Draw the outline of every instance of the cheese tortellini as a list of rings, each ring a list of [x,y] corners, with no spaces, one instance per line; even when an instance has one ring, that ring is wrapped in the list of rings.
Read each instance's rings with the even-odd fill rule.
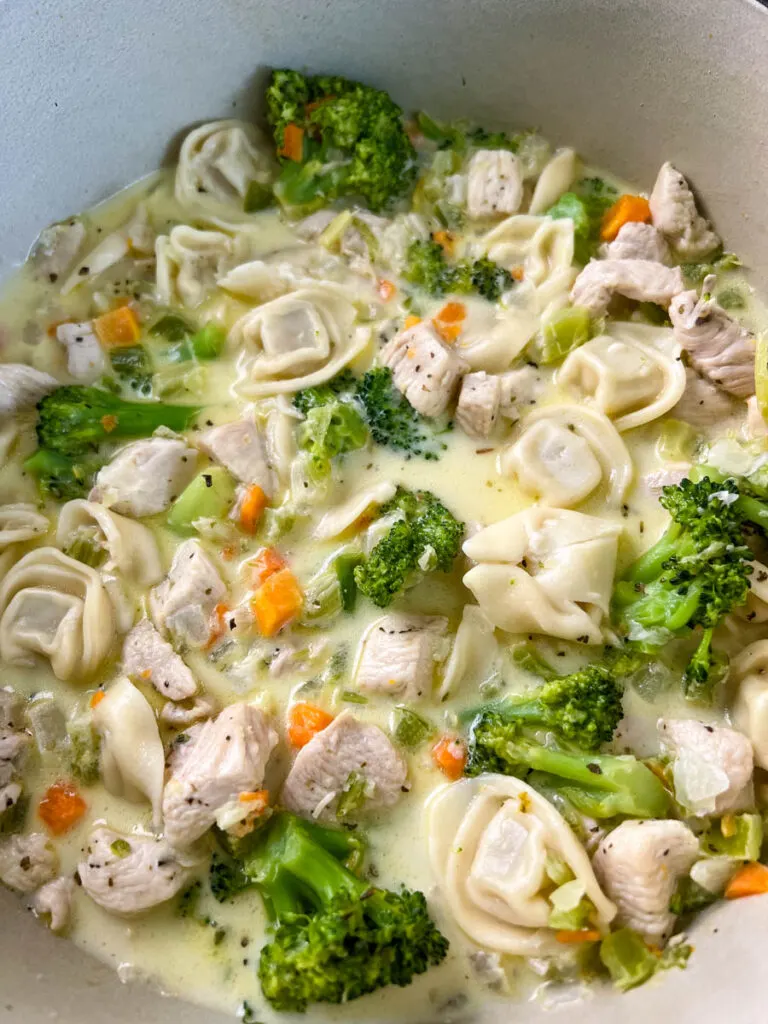
[[[730,683],[734,688],[734,698],[731,711],[734,726],[750,739],[754,751],[755,765],[768,770],[768,640],[760,640],[748,646],[732,661],[731,668]]]
[[[521,273],[521,280],[515,287],[511,300],[516,305],[538,316],[565,304],[576,274],[573,267],[574,247],[574,223],[569,219],[556,220],[546,217],[526,214],[509,217],[485,235],[481,243],[481,249],[489,258],[517,275]]]
[[[615,428],[605,416],[575,405],[558,405],[541,408],[526,418],[519,439],[499,457],[499,467],[502,474],[516,477],[525,490],[547,504],[556,507],[568,508],[580,503],[604,483],[608,503],[615,507],[623,501],[633,477],[632,461],[626,446]]]
[[[34,504],[18,502],[0,506],[0,577],[9,568],[18,555],[20,545],[43,536],[48,530],[48,519],[38,511]]]
[[[230,268],[248,256],[247,240],[240,236],[233,237],[220,231],[201,230],[185,225],[178,225],[171,230],[170,234],[158,237],[156,244],[156,286],[157,300],[161,305],[170,306],[180,303],[189,308],[198,307],[216,287],[220,277],[224,276]]]
[[[106,572],[116,571],[141,586],[150,586],[158,582],[164,575],[157,543],[151,531],[140,523],[112,511],[101,504],[80,499],[69,501],[60,511],[57,529],[57,544],[65,551],[71,550],[71,546],[85,543],[98,556],[102,552],[105,559],[102,567]]]
[[[244,206],[249,186],[254,182],[265,187],[272,180],[275,165],[258,129],[252,124],[233,119],[226,119],[205,124],[188,133],[182,145],[175,180],[175,195],[180,204],[196,214],[202,213],[210,223],[225,226],[243,221],[247,217]]]
[[[670,411],[682,396],[686,386],[685,368],[680,358],[681,351],[669,329],[622,323],[611,327],[608,332],[589,341],[568,355],[558,374],[558,382],[569,391],[588,401],[598,410],[613,420],[616,429],[622,432],[648,423]]]
[[[98,572],[51,547],[41,547],[26,554],[7,573],[0,588],[0,658],[9,663],[24,665],[33,663],[36,655],[47,658],[55,675],[62,680],[86,678],[93,674],[109,652],[116,630],[114,609]]]
[[[601,620],[608,612],[613,583],[620,526],[579,512],[545,507],[533,507],[483,529],[464,543],[463,550],[476,564],[464,577],[464,583],[475,596],[482,610],[493,625],[512,633],[536,633],[593,644],[602,643]]]
[[[479,946],[499,953],[520,956],[550,956],[563,951],[549,922],[553,906],[546,894],[554,888],[547,871],[547,861],[555,860],[594,909],[594,925],[606,932],[617,911],[599,886],[587,854],[559,812],[529,785],[514,777],[489,774],[440,787],[431,798],[428,811],[429,855],[443,898],[460,928]]]
[[[249,311],[234,324],[229,336],[230,343],[240,351],[238,388],[242,394],[253,397],[290,392],[322,383],[334,376],[366,348],[370,340],[370,328],[356,326],[357,310],[342,288],[328,284],[300,289]]]

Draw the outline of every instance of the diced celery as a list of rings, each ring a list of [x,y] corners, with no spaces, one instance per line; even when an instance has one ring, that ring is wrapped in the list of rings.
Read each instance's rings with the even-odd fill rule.
[[[348,777],[337,804],[336,816],[340,823],[356,816],[364,806],[366,798],[367,784],[365,777],[353,771]]]
[[[699,436],[690,424],[676,419],[667,419],[662,423],[656,447],[657,455],[665,461],[676,462],[690,461],[695,451]]]
[[[246,191],[243,208],[245,213],[256,213],[266,208],[274,202],[274,196],[272,188],[253,179],[249,184]]]
[[[338,556],[335,560],[334,565],[340,588],[341,605],[344,612],[353,612],[356,606],[357,594],[357,586],[354,576],[354,570],[363,560],[362,553],[351,553]]]
[[[565,308],[556,312],[543,324],[537,348],[538,361],[544,365],[554,364],[561,361],[569,353],[589,340],[592,328],[589,311],[583,307],[575,306]]]
[[[194,521],[201,519],[211,519],[220,520],[226,517],[235,500],[235,484],[229,473],[221,467],[209,467],[195,477],[171,506],[167,519],[168,526],[177,533],[189,535],[195,532]]]
[[[658,966],[658,961],[640,936],[629,928],[623,928],[605,937],[600,944],[600,958],[612,978],[614,985],[622,991],[626,991],[647,981],[655,972]]]
[[[175,314],[167,314],[160,317],[149,329],[150,335],[164,338],[168,341],[177,342],[182,341],[189,335],[193,333],[194,329],[188,322],[181,317]]]
[[[407,749],[414,749],[418,747],[434,734],[436,730],[432,723],[405,705],[397,705],[394,710],[392,716],[392,733],[395,739],[399,744]]]
[[[347,209],[340,212],[328,225],[321,233],[318,237],[318,243],[329,250],[337,248],[345,232],[351,225],[354,219],[354,215],[352,211]]]
[[[758,335],[756,340],[755,361],[755,388],[758,407],[764,419],[768,420],[768,330]]]
[[[69,770],[76,779],[85,785],[93,785],[99,780],[100,770],[100,738],[93,728],[89,716],[82,715],[69,722],[67,726],[69,737]]]
[[[763,821],[759,814],[744,813],[739,815],[728,815],[710,827],[701,838],[702,849],[705,853],[749,861],[757,861],[760,855],[763,839]]]
[[[587,928],[595,911],[594,906],[586,896],[583,881],[573,879],[562,884],[549,895],[549,901],[552,906],[548,921],[549,927],[562,930],[575,931]]]

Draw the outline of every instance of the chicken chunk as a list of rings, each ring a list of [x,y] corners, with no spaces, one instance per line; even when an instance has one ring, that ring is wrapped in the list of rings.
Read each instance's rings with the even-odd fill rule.
[[[709,381],[738,398],[747,398],[755,393],[754,361],[755,357],[755,342],[749,332],[727,314],[708,294],[708,280],[704,281],[704,294],[700,299],[694,290],[675,295],[669,309],[676,339],[686,351],[695,370]]]
[[[720,239],[706,219],[699,213],[694,196],[686,178],[667,161],[661,167],[650,197],[650,205],[653,226],[663,233],[680,256],[690,261],[695,260],[713,251],[721,244]]]
[[[193,843],[215,823],[219,812],[243,793],[250,793],[261,788],[268,759],[278,739],[263,711],[244,702],[226,707],[216,719],[203,725],[184,749],[181,761],[177,763],[166,786],[163,799],[166,838],[175,847],[186,847]]]
[[[405,787],[407,772],[405,763],[383,731],[374,725],[360,722],[350,711],[344,711],[300,750],[286,779],[282,794],[282,801],[286,808],[301,815],[333,821],[339,797],[353,785],[363,782],[361,812],[392,806],[396,803]]]
[[[738,408],[737,402],[731,396],[703,377],[691,367],[686,367],[686,388],[680,400],[670,411],[670,416],[688,423],[694,427],[707,427],[723,421],[734,414]]]
[[[86,229],[81,221],[74,219],[67,222],[52,225],[42,231],[31,253],[31,260],[40,276],[46,278],[50,283],[54,283],[69,270],[81,247],[86,235]]]
[[[167,630],[178,640],[196,647],[202,647],[210,640],[212,633],[212,615],[216,606],[226,594],[226,588],[216,569],[204,552],[198,540],[190,539],[182,544],[176,551],[167,578],[150,592],[149,600],[151,615],[158,629]]]
[[[468,369],[468,365],[443,343],[429,322],[421,322],[413,327],[399,333],[386,345],[381,354],[382,363],[392,369],[394,385],[415,409],[423,415],[431,417],[437,416],[444,412],[453,398],[461,377]]]
[[[58,856],[45,835],[38,832],[26,835],[15,835],[5,838],[0,838],[0,881],[11,889],[24,894],[33,892],[50,881],[58,871]]]
[[[23,364],[7,363],[0,365],[0,420],[13,417],[20,413],[33,410],[34,406],[46,395],[59,387],[59,383],[54,377]]]
[[[515,370],[511,370],[499,375],[500,383],[500,416],[512,422],[516,422],[525,408],[534,405],[548,385],[541,372],[533,366],[527,365]]]
[[[505,216],[516,213],[520,207],[523,195],[523,176],[521,164],[517,156],[507,150],[480,150],[473,155],[468,168],[467,205],[469,216],[474,219]]]
[[[652,261],[665,264],[669,262],[671,256],[669,247],[663,235],[653,225],[633,221],[626,223],[621,227],[615,240],[605,246],[605,257],[610,260],[637,260]]]
[[[182,861],[178,853],[163,839],[149,835],[124,835],[107,827],[99,827],[90,836],[84,858],[78,865],[78,874],[83,888],[90,898],[106,911],[121,916],[129,916],[147,911],[173,898],[191,879],[193,871],[192,865]]]
[[[51,931],[57,933],[63,932],[70,922],[72,903],[75,890],[75,883],[72,877],[61,876],[44,885],[35,893],[32,902],[32,907],[36,915],[47,917]]]
[[[679,880],[687,874],[699,856],[699,843],[692,831],[683,822],[672,820],[626,820],[601,841],[592,863],[605,892],[618,908],[617,922],[635,930],[653,945],[662,946],[670,937],[676,918],[668,907]]]
[[[91,498],[122,514],[138,517],[148,516],[165,511],[190,482],[195,473],[196,453],[180,440],[162,436],[134,442],[121,449],[110,462],[99,471]]]
[[[673,757],[673,778],[676,797],[681,804],[696,815],[701,816],[745,809],[753,803],[753,779],[754,762],[752,746],[749,739],[740,732],[726,727],[719,727],[692,720],[661,719],[658,726],[662,745]]]
[[[274,478],[268,462],[264,441],[256,425],[251,420],[240,420],[209,429],[198,437],[197,443],[200,448],[228,470],[232,475],[244,484],[257,484],[269,498],[274,492]]]
[[[470,436],[481,438],[489,437],[498,419],[502,393],[501,377],[481,371],[467,374],[462,381],[456,412],[456,422]]]
[[[593,316],[603,315],[615,293],[633,300],[658,304],[666,308],[672,300],[684,287],[682,273],[679,267],[671,268],[655,261],[636,259],[608,259],[604,260],[591,260],[578,276],[573,286],[570,297],[572,303],[587,308]]]
[[[143,619],[126,636],[123,648],[123,670],[126,675],[150,682],[160,694],[175,702],[195,695],[197,685],[190,669],[167,641],[163,639],[148,619]]]
[[[447,619],[438,616],[406,615],[396,613],[387,615],[373,622],[362,638],[354,677],[358,687],[362,692],[383,693],[399,696],[409,702],[431,693],[437,659],[441,657],[440,642],[447,634]]]
[[[106,356],[92,328],[91,321],[77,323],[61,323],[56,330],[56,339],[66,348],[68,373],[80,383],[93,383],[105,374],[107,367]]]

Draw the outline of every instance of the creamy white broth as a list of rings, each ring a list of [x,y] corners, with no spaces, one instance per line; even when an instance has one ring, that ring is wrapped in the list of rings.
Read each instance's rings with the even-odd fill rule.
[[[117,968],[122,978],[142,978],[164,991],[255,1020],[280,1019],[262,997],[257,974],[259,950],[268,932],[260,895],[250,890],[221,905],[206,890],[207,863],[201,863],[199,902],[188,900],[186,917],[177,898],[130,920],[110,915],[78,888],[68,932],[74,942]],[[408,790],[395,806],[368,815],[361,822],[377,884],[395,889],[401,884],[426,893],[434,920],[451,944],[447,958],[402,989],[385,988],[345,1007],[318,1005],[309,1010],[317,1019],[451,1019],[490,998],[529,998],[543,973],[540,961],[501,957],[507,991],[500,994],[471,965],[478,947],[452,918],[428,858],[428,797],[448,782],[432,758],[432,739],[414,752],[400,750],[408,765]],[[285,736],[286,711],[298,699],[312,701],[334,716],[347,709],[391,735],[396,697],[369,694],[355,701],[354,656],[366,628],[385,612],[359,595],[355,611],[315,630],[290,621],[277,636],[263,640],[252,626],[203,649],[182,652],[202,691],[221,706],[252,700],[270,716],[281,738],[268,764],[264,785],[275,803],[294,754]],[[536,497],[500,471],[500,457],[525,429],[526,413],[580,403],[551,367],[540,367],[543,391],[487,439],[467,436],[456,424],[440,437],[446,447],[437,461],[413,458],[373,442],[334,461],[330,487],[274,543],[303,586],[349,535],[320,542],[312,537],[320,516],[382,479],[407,489],[432,491],[472,533],[533,506]],[[61,278],[44,280],[34,259],[19,270],[0,295],[1,361],[27,364],[70,384],[66,354],[54,331],[57,322],[90,320],[119,302],[130,301],[141,325],[141,343],[157,346],[147,332],[158,317],[154,256],[135,254],[63,295]],[[231,342],[233,326],[258,300],[213,287],[205,300],[189,310],[175,304],[171,311],[198,325],[211,321],[230,333],[230,342],[216,359],[189,366],[190,377],[162,400],[203,407],[185,436],[261,412],[270,399],[250,401],[237,391],[242,353]],[[574,508],[620,527],[616,576],[661,535],[670,520],[647,485],[648,474],[671,468],[659,452],[659,435],[673,412],[620,435],[630,454],[634,478],[621,503],[608,503],[605,481]],[[730,723],[729,706],[693,707],[680,692],[680,674],[670,670],[626,688],[623,719],[610,749],[648,758],[659,755],[658,718],[693,718],[716,724]],[[146,204],[151,232],[160,237],[180,223],[220,232],[204,210],[182,205],[173,195],[173,171],[163,171],[86,213],[87,236],[78,260]],[[459,713],[496,695],[522,691],[537,681],[513,662],[509,651],[527,637],[496,630],[501,653],[496,680],[467,679],[443,701],[437,693],[446,658],[437,669],[434,692],[412,705],[442,735],[459,733]],[[93,694],[121,677],[119,636],[91,679],[57,681],[47,662],[3,665],[3,682],[28,699],[52,696],[67,716],[86,713]],[[349,366],[358,375],[380,360],[381,334],[391,337],[411,314],[411,289],[394,268],[365,269],[353,255],[342,269],[357,280],[361,293],[375,295],[381,277],[397,283],[391,298],[358,301],[358,322],[372,327],[371,340]],[[106,823],[120,833],[152,832],[151,808],[112,796],[101,783],[79,788],[88,809],[76,827],[52,839],[64,875],[74,875],[94,825]],[[56,516],[62,503],[43,497],[23,464],[36,448],[33,411],[13,430],[0,424],[10,450],[0,470],[2,503],[32,502],[50,518],[50,533],[17,549],[18,557],[42,543],[55,545]],[[460,554],[451,573],[431,572],[386,610],[447,616],[451,639],[472,596],[460,582],[468,564]],[[251,537],[230,523],[216,533],[198,533],[227,588],[230,609],[247,597],[247,563],[267,542],[263,529]],[[222,229],[228,237],[242,240],[243,262],[282,252],[290,265],[302,229],[275,206]],[[33,758],[22,774],[30,806],[25,832],[43,829],[34,812],[48,787],[67,774],[56,751]],[[745,403],[734,400],[732,416],[695,429],[701,450],[723,436],[765,452],[765,438],[748,434]],[[600,648],[543,636],[541,650],[565,673],[598,656]],[[766,322],[762,307],[741,273],[729,271],[718,277],[717,293],[736,288],[745,301],[737,316],[754,332]],[[767,626],[730,618],[719,645],[733,657],[749,642],[768,637]],[[139,520],[155,535],[166,571],[182,539],[167,525],[165,512]],[[468,253],[497,220],[468,223],[457,235],[455,256]],[[134,622],[148,612],[148,589],[122,580]],[[432,298],[416,293],[418,311],[426,321],[456,296]],[[298,662],[276,675],[269,663],[291,645],[299,651]],[[149,683],[137,684],[157,715],[165,702]],[[520,367],[533,360],[532,346],[525,346],[503,369]],[[643,322],[636,306],[627,302],[615,319]],[[337,652],[344,651],[346,668],[334,678],[328,667]],[[481,317],[490,305],[474,297],[466,305]],[[544,160],[527,181],[523,212]],[[167,750],[177,734],[163,725],[162,736]],[[616,638],[606,620],[603,634],[608,644]],[[288,489],[280,484],[274,506],[287,497]],[[636,190],[600,174],[624,193]],[[426,164],[434,154],[427,143],[421,158]],[[201,455],[197,470],[215,462]],[[123,398],[141,398],[122,385]],[[567,282],[558,301],[567,304]]]

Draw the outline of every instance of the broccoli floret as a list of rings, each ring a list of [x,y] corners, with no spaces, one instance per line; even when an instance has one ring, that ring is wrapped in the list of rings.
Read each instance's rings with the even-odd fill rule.
[[[360,591],[379,607],[386,607],[419,571],[439,570],[449,572],[459,552],[465,525],[458,521],[434,494],[426,491],[410,492],[400,487],[394,498],[380,509],[380,517],[400,512],[404,518],[395,521],[387,533],[375,546],[365,561],[354,569],[354,578]]]
[[[417,172],[416,154],[403,124],[401,109],[383,91],[340,77],[304,76],[295,71],[278,70],[273,72],[266,95],[268,120],[272,128],[283,170],[275,186],[275,193],[281,203],[290,207],[317,208],[345,196],[359,197],[373,210],[381,210],[410,190]],[[286,148],[286,130],[290,124],[301,140],[300,160]]]
[[[388,985],[405,986],[431,966],[444,961],[449,944],[430,919],[423,894],[405,889],[395,892],[376,887],[358,877],[342,862],[349,857],[351,834],[329,829],[282,812],[264,829],[259,846],[243,861],[243,871],[261,893],[272,924],[272,937],[262,949],[258,972],[264,996],[278,1012],[304,1012],[312,1002],[342,1004]]]
[[[433,461],[437,460],[447,445],[437,439],[434,425],[418,413],[393,385],[391,368],[379,367],[366,372],[359,384],[357,395],[362,405],[373,440],[378,444],[405,453],[408,457],[417,456]]]
[[[502,131],[490,132],[481,127],[472,127],[464,122],[445,123],[439,122],[423,112],[419,112],[414,116],[417,126],[426,138],[438,144],[440,148],[451,148],[462,152],[471,147],[486,149],[507,149],[516,153],[525,135],[508,135]]]
[[[25,461],[24,469],[36,479],[40,491],[43,496],[49,496],[59,501],[65,501],[84,497],[91,489],[95,475],[101,467],[103,460],[94,455],[79,455],[71,458],[54,451],[41,448]]]
[[[57,389],[40,401],[37,407],[39,415],[37,434],[40,447],[64,456],[75,457],[96,449],[101,442],[133,437],[150,436],[160,425],[175,430],[183,430],[200,409],[193,406],[169,405],[158,402],[128,402],[95,387],[65,386]]]
[[[701,640],[686,667],[683,678],[683,691],[687,699],[695,703],[704,704],[711,703],[714,693],[727,676],[729,669],[729,659],[724,652],[711,650],[713,629],[706,629],[703,634]]]
[[[705,478],[695,482],[685,479],[679,485],[664,487],[660,502],[673,520],[660,540],[632,565],[614,591],[614,612],[619,625],[647,651],[658,650],[672,637],[688,635],[696,626],[711,632],[732,609],[744,603],[748,595],[751,553],[744,541],[743,528],[746,518],[738,488],[733,480],[718,482]],[[706,636],[690,667],[689,693],[700,698],[710,689],[716,660]]]
[[[595,664],[565,676],[551,680],[531,692],[507,698],[492,705],[490,709],[505,721],[527,727],[542,728],[552,731],[560,738],[586,751],[596,750],[604,743],[610,741],[623,715],[622,689],[615,674],[603,665]]]
[[[480,713],[471,726],[466,774],[472,776],[488,772],[507,774],[525,778],[531,785],[544,791],[558,794],[580,812],[599,819],[621,815],[644,818],[665,817],[670,807],[669,795],[660,781],[649,768],[632,756],[599,755],[586,752],[571,752],[544,745],[524,733],[520,722],[494,710]]]
[[[574,224],[574,256],[579,263],[586,264],[595,254],[600,241],[600,231],[603,215],[615,202],[618,197],[618,191],[600,178],[587,178],[578,182],[571,191],[564,193],[556,203],[547,211],[547,215],[555,219],[571,219]]]
[[[406,264],[403,275],[407,281],[431,295],[437,297],[449,292],[464,294],[475,292],[492,302],[497,301],[503,292],[512,287],[514,282],[510,274],[503,268],[486,257],[475,260],[462,260],[452,265],[447,263],[442,247],[434,240],[416,240],[410,244],[406,256]]]

